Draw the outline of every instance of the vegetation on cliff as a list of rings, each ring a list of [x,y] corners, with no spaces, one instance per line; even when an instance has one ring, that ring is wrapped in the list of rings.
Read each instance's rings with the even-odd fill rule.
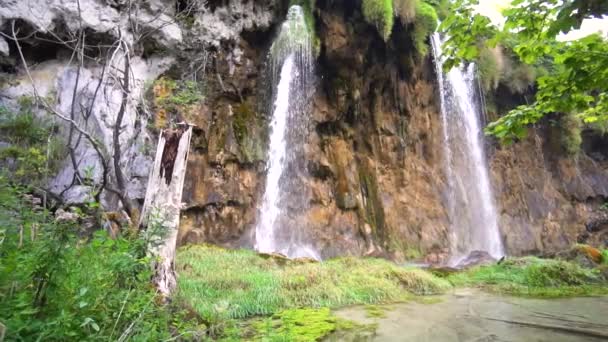
[[[387,41],[391,35],[394,23],[394,19],[393,0],[363,0],[361,9],[364,17],[367,22],[376,27],[376,28],[385,41]]]
[[[438,23],[438,16],[434,6],[422,0],[363,0],[361,9],[365,20],[376,28],[385,41],[389,39],[393,29],[395,17],[398,17],[403,24],[412,24],[414,29],[412,35],[416,51],[422,56],[426,56],[428,52],[427,38],[435,31]],[[437,2],[438,7],[441,2]]]
[[[504,141],[512,141],[525,135],[527,125],[535,123],[545,116],[556,113],[566,113],[576,115],[587,123],[591,123],[608,120],[608,86],[605,80],[608,76],[608,41],[602,36],[595,34],[569,41],[562,41],[557,39],[558,34],[568,32],[579,27],[584,19],[601,17],[608,13],[608,3],[601,1],[579,1],[567,2],[538,0],[530,1],[513,1],[510,8],[504,11],[505,21],[504,27],[500,28],[492,24],[490,19],[475,12],[476,0],[458,0],[453,5],[453,11],[442,24],[442,29],[450,35],[444,50],[449,57],[444,66],[448,69],[463,62],[476,60],[483,56],[482,52],[485,46],[493,47],[510,38],[512,50],[520,63],[532,66],[546,66],[547,72],[536,79],[535,102],[519,106],[487,127],[487,132]]]

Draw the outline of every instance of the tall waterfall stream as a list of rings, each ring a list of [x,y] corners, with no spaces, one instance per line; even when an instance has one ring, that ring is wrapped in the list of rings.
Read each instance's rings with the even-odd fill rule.
[[[458,264],[472,252],[477,251],[487,252],[494,258],[502,257],[504,252],[498,226],[496,209],[484,153],[482,132],[479,118],[481,110],[475,98],[475,67],[472,63],[466,68],[454,68],[444,75],[442,56],[442,38],[436,33],[431,37],[440,92],[442,122],[443,122],[445,166],[447,181],[447,207],[451,226],[450,231],[451,264]]]
[[[305,231],[306,227],[305,220],[299,214],[304,212],[308,201],[308,190],[302,178],[306,168],[303,156],[303,149],[308,133],[308,116],[312,86],[314,59],[312,49],[312,40],[306,24],[302,8],[298,6],[292,6],[269,53],[269,67],[273,92],[272,118],[270,125],[270,133],[266,184],[255,233],[255,249],[267,253],[280,253],[290,257],[305,257],[320,259],[317,251],[306,242]]]

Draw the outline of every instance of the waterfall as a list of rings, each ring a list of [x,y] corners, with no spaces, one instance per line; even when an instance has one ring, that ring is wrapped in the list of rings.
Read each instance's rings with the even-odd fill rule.
[[[481,107],[476,100],[474,63],[466,67],[454,68],[444,75],[442,57],[442,40],[439,34],[435,33],[432,38],[432,42],[439,87],[444,140],[445,169],[447,180],[447,205],[450,222],[450,239],[451,257],[450,264],[456,265],[474,251],[483,251],[498,259],[504,255],[503,247],[498,227],[496,209],[485,158],[482,129],[480,125]]]
[[[313,89],[312,81],[313,67],[312,39],[301,6],[292,6],[289,10],[286,20],[281,27],[278,35],[270,49],[268,60],[272,90],[272,117],[270,125],[269,150],[268,155],[266,184],[255,232],[255,250],[266,253],[279,253],[292,257],[306,257],[321,259],[316,250],[305,242],[306,223],[303,214],[309,201],[307,188],[304,181],[306,169],[304,154],[304,148],[308,134],[308,114],[310,110],[310,100]]]

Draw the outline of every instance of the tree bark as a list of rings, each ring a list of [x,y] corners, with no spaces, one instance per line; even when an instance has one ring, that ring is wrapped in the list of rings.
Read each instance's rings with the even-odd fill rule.
[[[192,132],[192,126],[187,126],[177,129],[162,131],[160,135],[154,165],[150,175],[141,217],[141,224],[147,227],[148,232],[152,237],[149,243],[149,252],[157,258],[154,265],[156,273],[154,281],[160,293],[167,297],[175,287],[176,281],[174,270],[174,261],[179,225],[181,202],[189,149]]]

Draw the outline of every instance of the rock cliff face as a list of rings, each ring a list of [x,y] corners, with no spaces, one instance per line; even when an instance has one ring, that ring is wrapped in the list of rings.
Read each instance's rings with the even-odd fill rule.
[[[43,17],[33,16],[23,1],[9,1],[0,5],[0,29],[9,36],[13,18],[24,31],[65,36],[83,26],[98,40],[114,41],[120,33],[133,48],[133,73],[138,85],[132,92],[121,145],[126,151],[123,162],[134,198],[141,198],[151,153],[142,146],[151,146],[156,129],[183,120],[195,124],[185,183],[179,243],[212,243],[230,246],[251,246],[265,179],[265,162],[268,139],[269,87],[265,69],[266,55],[277,27],[287,11],[287,1],[216,1],[156,0],[137,7],[142,15],[130,18],[127,1],[80,0],[80,9],[70,1],[46,0],[40,6]],[[314,11],[315,31],[319,41],[311,133],[306,147],[308,174],[305,180],[312,193],[305,226],[292,229],[303,229],[323,257],[342,255],[378,255],[400,260],[420,258],[433,263],[447,258],[449,225],[444,198],[443,140],[436,79],[431,57],[421,57],[415,52],[414,25],[397,21],[387,42],[362,17],[359,1],[318,1]],[[526,140],[508,147],[488,142],[492,179],[500,216],[500,227],[508,254],[551,253],[580,240],[606,244],[608,219],[600,207],[608,195],[608,139],[593,135],[585,136],[584,150],[575,158],[561,152],[549,121],[538,126]],[[67,84],[74,83],[74,69],[69,64],[69,49],[55,49],[52,54],[36,51],[34,40],[25,40],[26,58],[33,63],[34,82],[53,95],[59,109],[68,112],[73,100]],[[0,42],[4,75],[0,100],[6,105],[14,104],[18,97],[28,93],[28,81],[10,39]],[[161,76],[165,79],[188,80],[201,84],[202,99],[177,101],[170,110],[162,98],[176,87],[165,82],[146,86]],[[110,101],[114,105],[94,107],[95,128],[108,150],[112,149],[110,116],[118,112],[120,101]],[[101,71],[97,65],[86,66],[79,95],[90,98]],[[68,163],[51,186],[61,187],[61,181],[74,176]],[[117,91],[111,78],[106,85]],[[81,150],[82,159],[91,151]],[[168,24],[155,27],[164,19]]]

